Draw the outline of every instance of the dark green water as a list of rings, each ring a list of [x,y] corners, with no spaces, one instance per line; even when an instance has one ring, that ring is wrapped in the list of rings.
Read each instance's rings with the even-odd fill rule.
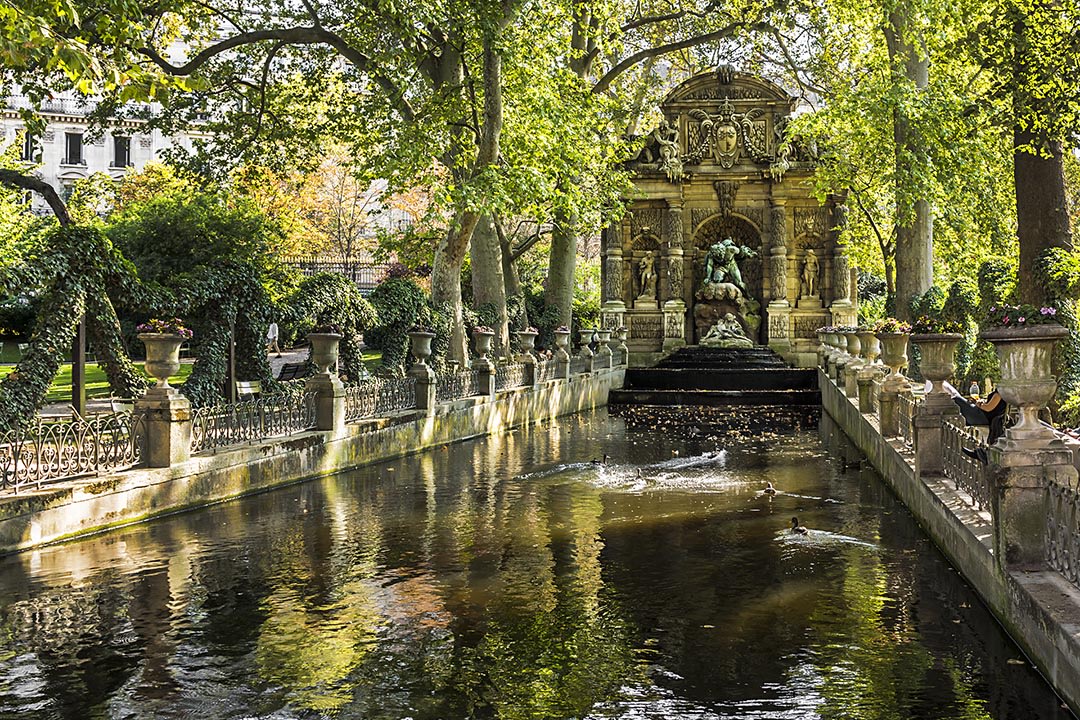
[[[600,413],[487,440],[460,444],[405,460],[234,502],[82,541],[0,560],[0,717],[65,718],[695,718],[982,718],[1035,720],[1072,717],[879,480],[870,471],[842,471],[813,428],[783,432],[702,432],[681,425],[685,412],[672,417],[641,415],[635,424]],[[805,538],[785,531],[794,514],[813,530]],[[758,493],[768,479],[783,491],[772,499]],[[606,453],[613,458],[606,467],[588,463]],[[757,427],[761,417],[741,415],[743,425]]]

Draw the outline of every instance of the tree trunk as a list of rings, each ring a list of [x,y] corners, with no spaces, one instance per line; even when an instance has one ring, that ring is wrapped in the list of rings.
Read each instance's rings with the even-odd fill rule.
[[[490,215],[485,215],[479,221],[472,235],[470,244],[471,248],[472,287],[474,307],[478,310],[484,305],[493,305],[497,316],[496,324],[495,351],[496,356],[503,356],[509,348],[509,339],[506,291],[504,281],[502,248]]]
[[[458,210],[449,230],[436,249],[434,256],[432,279],[432,301],[437,306],[444,306],[451,314],[453,327],[448,355],[449,360],[465,363],[467,358],[466,341],[464,333],[461,282],[460,276],[466,250],[481,214],[474,210],[462,208]],[[484,38],[483,64],[483,120],[477,153],[471,174],[473,180],[498,160],[500,137],[503,123],[502,72],[502,59],[497,48],[501,31],[509,21],[507,17],[501,24]]]
[[[577,253],[577,228],[578,220],[576,212],[556,212],[552,236],[547,283],[545,290],[545,304],[556,308],[558,313],[558,324],[571,327],[572,311]]]
[[[926,292],[933,283],[933,219],[929,202],[921,197],[912,201],[913,192],[918,197],[917,187],[921,190],[920,167],[928,164],[929,160],[917,135],[910,127],[910,121],[904,108],[898,105],[894,111],[894,131],[896,174],[896,238],[895,261],[896,283],[896,317],[906,320],[911,320],[910,305],[912,298]],[[925,48],[917,47],[908,36],[911,5],[905,2],[889,14],[889,25],[884,29],[895,81],[913,85],[917,89],[926,89],[929,81],[928,64]]]
[[[1050,157],[1043,157],[1018,148],[1029,146],[1035,140],[1029,133],[1017,128],[1014,133],[1014,170],[1019,248],[1018,294],[1020,302],[1043,306],[1048,300],[1046,289],[1037,282],[1034,270],[1036,262],[1043,251],[1056,247],[1072,250],[1072,246],[1065,186],[1062,147],[1059,142],[1051,142],[1047,147]]]

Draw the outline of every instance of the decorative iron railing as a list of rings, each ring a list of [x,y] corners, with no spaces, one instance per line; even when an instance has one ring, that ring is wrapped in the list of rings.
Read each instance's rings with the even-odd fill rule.
[[[974,453],[977,447],[985,451],[986,446],[977,428],[965,426],[962,417],[946,418],[942,424],[942,432],[943,466],[945,475],[954,482],[958,490],[964,490],[971,497],[976,508],[987,511],[990,506],[990,492],[985,465],[979,459],[964,452],[965,450]]]
[[[536,364],[537,382],[546,382],[558,378],[558,361],[553,358],[540,361]]]
[[[411,377],[404,378],[372,378],[362,383],[346,387],[345,403],[346,407],[345,419],[347,423],[368,418],[381,416],[388,413],[416,408],[416,379]]]
[[[526,367],[524,363],[509,363],[509,364],[498,366],[495,377],[495,390],[498,392],[524,386],[526,383]]]
[[[905,392],[899,394],[897,408],[900,435],[906,445],[913,446],[913,418],[918,403],[913,395]]]
[[[455,371],[449,370],[444,372],[437,377],[436,400],[440,402],[448,401],[464,397],[470,397],[480,394],[480,374],[478,370],[461,370]]]
[[[1047,560],[1049,565],[1074,584],[1080,586],[1080,495],[1077,490],[1052,481],[1048,484],[1050,497],[1047,524]]]
[[[246,401],[198,408],[192,412],[192,452],[198,452],[302,432],[311,428],[315,421],[315,393],[304,392],[272,394]]]
[[[588,366],[586,358],[576,357],[572,357],[570,364],[570,374],[580,374],[588,371]]]
[[[390,267],[388,264],[373,263],[369,258],[356,258],[346,261],[339,258],[315,256],[295,256],[287,258],[286,262],[295,267],[303,274],[309,276],[321,273],[330,273],[342,275],[353,281],[363,292],[373,289],[386,274]]]
[[[127,412],[94,416],[84,419],[43,422],[39,420],[30,426],[0,433],[0,490],[17,492],[28,485],[38,487],[45,484],[104,471],[129,468],[141,463],[141,439],[143,424],[141,417]]]

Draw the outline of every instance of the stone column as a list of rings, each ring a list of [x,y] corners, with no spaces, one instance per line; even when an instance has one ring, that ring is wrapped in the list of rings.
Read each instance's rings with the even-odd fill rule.
[[[623,280],[624,266],[622,246],[618,224],[614,223],[602,234],[604,256],[602,290],[603,290],[602,321],[602,326],[616,328],[622,326],[626,308],[624,300]]]
[[[876,377],[877,375],[875,369],[870,366],[865,366],[859,372],[856,380],[858,387],[858,400],[859,408],[861,413],[874,413],[873,398]]]
[[[1003,450],[999,444],[989,448],[990,462],[989,467],[994,525],[994,553],[1000,567],[1009,570],[1037,570],[1045,567],[1047,558],[1046,525],[1050,509],[1049,484],[1053,482],[1068,487],[1076,487],[1077,471],[1072,463],[1072,452],[1063,446],[1037,450]]]
[[[767,308],[769,320],[767,329],[769,347],[782,354],[790,352],[791,348],[790,316],[791,308],[787,296],[788,274],[787,241],[787,217],[786,210],[781,204],[770,209],[770,254],[768,260],[768,270],[772,287],[771,298]]]
[[[686,345],[685,334],[686,306],[684,299],[684,253],[682,244],[684,236],[682,207],[676,206],[668,209],[665,217],[668,242],[667,249],[667,276],[669,295],[663,307],[664,317],[664,332],[663,351],[668,352]]]
[[[150,388],[135,404],[135,414],[141,417],[143,425],[143,457],[145,466],[153,468],[161,468],[188,461],[191,451],[191,406],[189,400],[171,386]]]

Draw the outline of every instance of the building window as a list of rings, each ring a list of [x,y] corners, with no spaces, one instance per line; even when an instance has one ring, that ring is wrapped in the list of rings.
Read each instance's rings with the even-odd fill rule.
[[[24,133],[21,156],[21,160],[25,162],[40,162],[40,149],[33,135],[27,129]]]
[[[63,164],[72,165],[81,165],[85,164],[83,156],[83,135],[80,133],[69,133],[65,133],[66,139],[66,154]]]
[[[112,166],[118,168],[123,168],[131,165],[130,147],[131,137],[119,136],[114,136],[114,157]]]

